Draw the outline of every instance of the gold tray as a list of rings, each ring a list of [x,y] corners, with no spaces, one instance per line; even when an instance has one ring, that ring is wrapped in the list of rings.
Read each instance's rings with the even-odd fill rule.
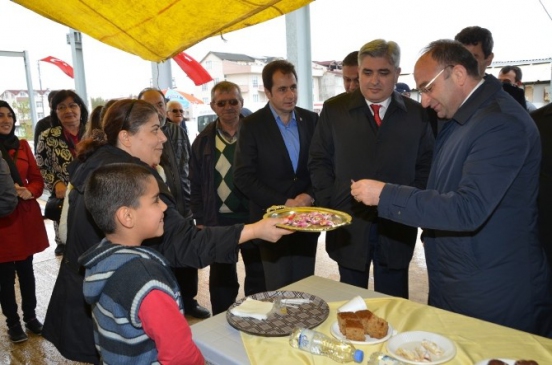
[[[319,225],[313,224],[309,226],[305,227],[292,226],[287,224],[278,224],[275,226],[290,230],[306,232],[321,232],[333,230],[351,223],[352,217],[347,213],[340,211],[317,207],[297,207],[273,206],[269,208],[263,218],[284,218],[303,213],[320,213],[329,215],[329,219],[332,223],[332,225]]]

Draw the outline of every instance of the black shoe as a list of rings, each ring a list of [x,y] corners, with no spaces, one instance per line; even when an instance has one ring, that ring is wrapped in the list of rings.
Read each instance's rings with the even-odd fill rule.
[[[23,342],[28,340],[28,336],[26,334],[23,330],[20,324],[18,324],[7,330],[10,340],[14,343],[18,343]]]
[[[58,244],[55,250],[55,254],[56,256],[60,256],[64,254],[65,249],[65,245],[63,244]]]
[[[211,314],[208,309],[205,308],[198,304],[196,304],[190,307],[186,308],[185,309],[185,314],[200,319],[204,319],[208,318],[212,315]]]
[[[35,318],[25,323],[25,327],[32,332],[37,335],[41,335],[43,327],[42,323],[38,320]]]

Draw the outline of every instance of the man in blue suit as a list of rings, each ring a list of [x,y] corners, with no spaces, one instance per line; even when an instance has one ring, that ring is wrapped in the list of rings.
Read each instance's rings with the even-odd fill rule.
[[[273,205],[284,205],[288,207],[312,206],[313,196],[310,177],[307,167],[308,153],[318,115],[313,112],[297,107],[297,77],[294,65],[284,60],[278,60],[265,65],[262,74],[265,92],[269,101],[266,106],[244,119],[240,132],[234,162],[234,184],[249,200],[250,218],[256,220],[262,217],[266,210]],[[276,245],[258,241],[264,270],[267,290],[274,290],[314,274],[315,258],[318,234],[299,232],[280,239]]]
[[[424,228],[424,243],[429,279],[429,304],[447,310],[548,337],[552,337],[552,319],[551,278],[542,247],[537,236],[537,200],[541,152],[538,130],[528,114],[518,103],[513,103],[497,79],[489,75],[483,79],[477,68],[477,61],[460,42],[441,40],[430,44],[415,65],[414,75],[418,89],[422,94],[422,106],[434,108],[440,118],[448,120],[437,137],[432,166],[426,190],[371,180],[363,180],[352,184],[351,195],[366,205],[376,205],[380,216],[399,222]]]

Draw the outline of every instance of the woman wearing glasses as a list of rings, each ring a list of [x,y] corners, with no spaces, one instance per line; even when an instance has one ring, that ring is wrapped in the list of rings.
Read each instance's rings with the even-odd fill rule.
[[[73,90],[60,90],[56,95],[52,101],[51,116],[52,127],[41,133],[38,140],[38,145],[36,148],[36,159],[46,186],[52,195],[54,195],[58,198],[64,198],[69,178],[68,166],[73,161],[75,154],[75,147],[82,137],[85,130],[85,125],[88,118],[88,111],[83,100]],[[56,235],[56,241],[57,247],[55,251],[56,255],[63,254],[64,246],[59,238],[58,229],[59,222],[54,222],[54,228]]]

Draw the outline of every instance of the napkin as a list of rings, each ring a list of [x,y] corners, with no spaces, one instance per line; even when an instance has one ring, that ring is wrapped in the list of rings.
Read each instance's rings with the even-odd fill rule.
[[[367,308],[366,304],[363,298],[359,296],[355,297],[344,304],[337,309],[337,312],[354,312],[362,310],[366,310]]]
[[[246,300],[239,305],[231,309],[230,312],[234,315],[240,317],[249,317],[261,320],[266,320],[273,307],[273,303],[255,300],[250,298],[246,298]]]

